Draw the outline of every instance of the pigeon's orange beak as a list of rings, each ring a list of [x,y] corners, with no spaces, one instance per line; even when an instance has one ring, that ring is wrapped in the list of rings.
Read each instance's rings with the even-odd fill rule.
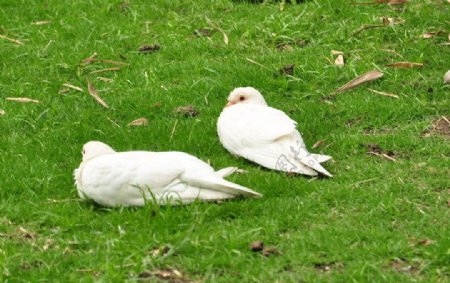
[[[230,101],[226,104],[225,108],[233,105],[237,103]]]

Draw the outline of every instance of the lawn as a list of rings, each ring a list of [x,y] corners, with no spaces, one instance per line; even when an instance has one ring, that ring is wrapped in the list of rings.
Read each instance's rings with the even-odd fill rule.
[[[93,281],[112,282],[143,280],[175,282],[450,282],[450,222],[449,133],[450,85],[443,84],[443,76],[450,67],[450,2],[443,0],[411,0],[401,5],[352,5],[346,0],[307,1],[296,5],[277,3],[256,4],[228,0],[206,1],[114,1],[0,0],[0,282],[89,282]],[[184,151],[210,162],[216,169],[235,165],[248,172],[227,178],[264,194],[264,198],[212,203],[196,203],[184,206],[105,209],[79,199],[73,182],[73,171],[80,164],[82,144],[90,140],[102,140],[117,150]],[[297,121],[308,147],[316,146],[313,152],[331,155],[335,159],[325,165],[334,178],[309,178],[270,171],[230,155],[220,144],[216,131],[216,121],[231,90],[238,86],[253,86],[261,91],[270,105],[284,111]],[[333,94],[340,86],[371,69],[385,73],[382,78],[342,93]],[[270,255],[252,251],[249,244],[259,240],[271,249]],[[191,105],[199,112],[191,116],[177,113],[176,107]],[[109,108],[105,108],[88,93],[88,80]],[[386,66],[396,62],[412,62],[424,65],[411,68],[395,68]],[[337,54],[331,50],[343,52],[344,66],[334,65]],[[139,117],[148,119],[148,125],[127,126]],[[293,74],[283,74],[279,69],[294,63]],[[11,101],[10,97],[34,99],[39,102]]]

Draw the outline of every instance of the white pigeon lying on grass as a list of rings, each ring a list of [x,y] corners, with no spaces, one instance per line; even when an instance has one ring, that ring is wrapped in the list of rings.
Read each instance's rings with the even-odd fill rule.
[[[222,178],[235,172],[237,168],[229,167],[215,172],[213,168],[206,163],[191,155],[181,152],[152,152],[142,151],[116,152],[106,144],[96,141],[90,141],[83,146],[83,158],[79,168],[74,171],[76,185],[79,196],[83,199],[88,198],[103,206],[144,206],[147,201],[162,204],[190,203],[196,200],[213,201],[233,198],[238,196],[257,197],[262,195],[247,188],[225,180]]]
[[[241,156],[262,166],[270,169],[313,176],[320,174],[332,177],[330,173],[322,167],[320,163],[330,160],[331,156],[309,153],[304,143],[301,135],[296,128],[297,123],[288,117],[284,112],[268,106],[261,93],[257,90],[251,87],[241,87],[233,90],[228,97],[228,102],[221,114],[218,120],[217,127],[219,138],[224,147],[230,152],[235,155]]]

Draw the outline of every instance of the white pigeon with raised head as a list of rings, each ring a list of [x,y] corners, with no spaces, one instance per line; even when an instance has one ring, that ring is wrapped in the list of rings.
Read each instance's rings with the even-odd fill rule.
[[[300,133],[296,128],[297,123],[286,115],[284,112],[268,106],[264,98],[260,92],[252,87],[240,87],[233,90],[228,97],[228,103],[218,118],[217,127],[219,138],[224,147],[231,153],[245,158],[267,168],[276,170],[313,176],[321,174],[331,177],[333,176],[320,164],[331,159],[331,156],[318,154],[311,154],[307,149]]]
[[[166,204],[189,203],[196,200],[209,201],[229,199],[240,196],[249,197],[259,197],[261,194],[234,183],[227,181],[223,178],[235,172],[237,168],[231,167],[216,171],[208,164],[193,156],[182,152],[156,152],[140,151],[116,152],[109,146],[99,141],[90,141],[83,146],[82,161],[79,167],[74,171],[75,181],[79,196],[83,199],[90,199],[101,205],[110,207],[119,206],[143,206],[148,202],[155,202],[159,204]]]

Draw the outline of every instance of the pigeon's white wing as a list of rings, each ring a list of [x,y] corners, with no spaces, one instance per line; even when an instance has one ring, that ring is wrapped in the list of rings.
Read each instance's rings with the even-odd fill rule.
[[[218,121],[218,133],[221,141],[225,148],[232,153],[243,157],[270,169],[303,174],[314,176],[319,172],[328,176],[332,176],[319,164],[331,158],[327,156],[315,155],[311,155],[306,148],[301,135],[296,128],[296,122],[291,119],[282,111],[267,106],[242,104],[229,107],[223,111]]]
[[[222,192],[223,193],[230,196],[235,196],[258,197],[262,195],[252,190],[240,185],[227,181],[222,178],[215,175],[208,175],[204,176],[198,175],[192,175],[184,174],[180,179],[185,182],[191,186],[206,190]]]
[[[148,152],[124,152],[122,153],[110,154],[97,157],[82,164],[78,170],[77,187],[80,195],[82,194],[102,205],[108,206],[127,205],[144,205],[146,199],[150,199],[161,194],[163,188],[172,182],[183,173],[183,169],[181,165],[170,160],[155,160],[155,154]]]
[[[234,153],[236,153],[245,148],[250,147],[257,147],[275,141],[284,136],[289,135],[296,131],[296,122],[289,118],[284,112],[267,106],[255,105],[237,105],[224,109],[218,120],[218,130],[220,138],[225,147]]]

